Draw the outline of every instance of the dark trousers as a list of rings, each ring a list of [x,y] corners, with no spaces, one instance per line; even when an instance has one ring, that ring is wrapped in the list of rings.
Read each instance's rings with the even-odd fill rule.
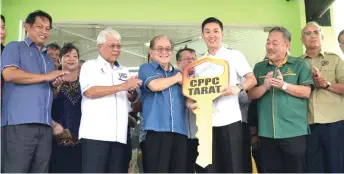
[[[56,143],[56,141],[53,141],[52,155],[51,162],[51,173],[81,173],[81,166],[82,162],[81,153],[81,143],[78,144],[74,146],[61,146]]]
[[[125,146],[126,146],[125,148],[126,153],[124,157],[123,170],[126,171],[127,174],[129,167],[132,156],[132,148],[131,137],[130,130],[128,130],[127,143]]]
[[[198,139],[188,139],[187,144],[187,163],[186,168],[187,166],[186,172],[189,173],[205,173],[206,171],[206,170],[197,164],[196,165],[196,160],[199,154],[197,149],[199,144],[199,143]]]
[[[146,161],[147,166],[145,172],[150,173],[186,173],[187,149],[187,136],[176,133],[168,132],[163,132],[147,131],[145,143],[145,154],[144,154]]]
[[[144,140],[140,143],[140,147],[142,156],[142,167],[143,173],[146,173],[147,167],[146,161],[148,161],[144,158],[146,158],[145,145],[145,140]]]
[[[226,126],[218,127],[213,127],[213,158],[212,156],[213,163],[206,168],[209,173],[243,173],[252,172],[250,168],[246,168],[247,164],[245,165],[246,159],[250,158],[250,154],[246,152],[248,151],[244,146],[244,134],[243,127],[241,121],[239,121]]]
[[[101,141],[95,140],[86,139],[82,139],[82,173],[127,173],[128,171],[123,171],[123,166],[125,155],[127,154],[126,149],[126,145],[116,142]]]
[[[298,136],[298,137],[278,139],[260,137],[260,149],[262,160],[263,168],[264,172],[271,173],[305,173],[305,164],[306,142],[307,136]]]
[[[47,173],[49,170],[50,159],[52,146],[52,129],[50,126],[42,124],[22,124],[20,125],[10,125],[3,127],[2,131],[3,141],[3,168],[3,172],[8,173]]]
[[[5,144],[5,140],[4,131],[4,127],[1,127],[1,160],[0,158],[1,162],[1,173],[4,173],[4,169],[3,168],[4,164],[4,160],[2,159],[4,159],[5,149],[4,150]]]
[[[310,126],[311,130],[311,134],[308,138],[307,145],[308,143],[307,150],[307,171],[311,173],[344,173],[344,121],[334,122],[336,123],[322,124],[313,124]]]
[[[251,150],[251,137],[250,128],[247,122],[242,122],[243,134],[243,152],[244,168],[246,173],[251,173],[252,171],[252,167]]]
[[[259,149],[252,149],[252,155],[255,161],[258,173],[262,173],[264,172],[262,168],[262,166],[261,153]]]

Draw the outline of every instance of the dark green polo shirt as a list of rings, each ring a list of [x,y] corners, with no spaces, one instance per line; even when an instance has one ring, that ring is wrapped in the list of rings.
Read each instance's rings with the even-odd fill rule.
[[[309,134],[309,128],[307,119],[308,99],[300,98],[295,97],[280,89],[272,87],[258,100],[258,131],[259,136],[271,138],[288,138]],[[256,64],[254,70],[255,77],[257,78],[257,86],[263,85],[266,74],[271,71],[275,72],[272,77],[276,78],[278,68],[281,71],[284,81],[290,84],[310,86],[314,89],[314,85],[309,64],[301,58],[297,58],[288,56],[286,62],[279,67],[270,64],[268,59]]]

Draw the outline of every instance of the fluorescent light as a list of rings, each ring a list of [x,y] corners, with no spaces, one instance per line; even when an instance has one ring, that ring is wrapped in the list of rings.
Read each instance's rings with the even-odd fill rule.
[[[143,44],[147,47],[151,46],[150,45],[150,42],[148,42]]]

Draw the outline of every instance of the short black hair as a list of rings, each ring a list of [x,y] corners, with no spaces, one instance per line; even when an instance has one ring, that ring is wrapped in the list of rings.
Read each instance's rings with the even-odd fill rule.
[[[73,49],[76,50],[78,57],[79,58],[80,58],[79,56],[79,52],[78,48],[71,43],[68,43],[64,44],[61,50],[60,56],[61,58],[66,54],[73,50]]]
[[[50,28],[52,28],[52,17],[47,13],[41,10],[37,10],[33,12],[28,15],[25,21],[25,23],[29,24],[31,26],[35,23],[36,19],[36,17],[42,17],[40,18],[44,17],[48,19],[50,23]]]
[[[87,61],[83,60],[79,60],[80,64],[85,63]]]
[[[61,47],[56,43],[51,43],[46,46],[48,50],[48,48],[49,48],[53,50],[61,50]]]
[[[339,33],[338,38],[338,43],[340,43],[340,36],[343,35],[344,35],[344,30],[343,30]]]
[[[153,49],[155,45],[155,41],[158,39],[165,37],[169,40],[172,48],[173,48],[173,44],[172,40],[168,37],[164,35],[157,35],[159,36],[155,36],[150,42],[150,49]]]
[[[1,20],[3,21],[4,24],[5,22],[5,18],[2,14],[1,16]]]
[[[279,26],[275,26],[277,27],[273,27],[269,32],[270,35],[270,33],[275,31],[280,32],[282,33],[284,38],[290,42],[291,42],[291,34],[286,28]]]
[[[215,23],[219,25],[222,31],[223,31],[223,23],[218,19],[214,17],[210,17],[206,19],[202,22],[202,29],[201,27],[202,31],[203,32],[205,25],[209,23]]]
[[[185,51],[188,51],[195,54],[196,56],[196,51],[194,49],[190,48],[189,49],[186,45],[185,47],[179,50],[178,51],[176,54],[176,60],[179,61],[180,59],[180,54]]]
[[[147,58],[147,63],[150,63],[151,59],[150,61],[151,57],[150,59],[150,53],[148,53]]]

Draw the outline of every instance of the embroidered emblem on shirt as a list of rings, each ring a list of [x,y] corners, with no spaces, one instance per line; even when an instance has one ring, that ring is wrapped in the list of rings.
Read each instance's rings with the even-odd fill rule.
[[[293,73],[291,68],[288,68],[286,72],[286,74],[292,74]]]
[[[287,76],[290,75],[288,76],[292,75],[296,75],[292,70],[291,68],[287,68],[287,70],[284,75],[283,73],[283,76]]]
[[[325,66],[329,64],[329,61],[325,60],[320,63],[322,64],[320,65]]]
[[[119,80],[124,81],[128,80],[127,79],[127,74],[125,73],[119,73]]]

